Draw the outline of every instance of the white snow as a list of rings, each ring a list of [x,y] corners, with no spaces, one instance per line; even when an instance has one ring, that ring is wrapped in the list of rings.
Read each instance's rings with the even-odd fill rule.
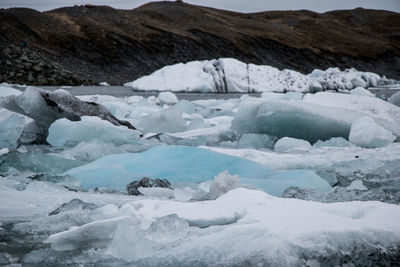
[[[372,118],[366,116],[359,119],[352,124],[349,137],[349,140],[353,143],[357,145],[369,148],[386,146],[391,143],[397,138],[388,131],[376,123]]]
[[[124,84],[125,86],[129,86],[136,90],[145,91],[166,91],[201,92],[213,92],[217,91],[215,85],[213,77],[210,73],[207,72],[207,68],[213,62],[205,61],[195,61],[184,64],[180,63],[172,66],[167,66],[159,70],[148,76],[141,77],[133,82]]]

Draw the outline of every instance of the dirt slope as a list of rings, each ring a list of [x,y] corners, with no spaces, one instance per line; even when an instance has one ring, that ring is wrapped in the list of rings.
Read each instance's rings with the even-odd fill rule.
[[[40,12],[29,9],[0,9],[0,81],[35,84],[90,84],[106,81],[112,84],[119,84],[136,79],[166,65],[194,60],[224,57],[233,57],[246,62],[271,65],[280,68],[291,68],[307,74],[314,68],[324,69],[331,66],[343,68],[354,67],[360,70],[377,72],[391,78],[400,79],[400,13],[385,11],[360,9],[336,11],[321,14],[304,10],[300,11],[278,11],[244,14],[174,2],[154,2],[132,10],[119,10],[104,6],[79,6],[62,8],[46,12]],[[21,43],[25,39],[28,44],[26,48],[21,48]]]

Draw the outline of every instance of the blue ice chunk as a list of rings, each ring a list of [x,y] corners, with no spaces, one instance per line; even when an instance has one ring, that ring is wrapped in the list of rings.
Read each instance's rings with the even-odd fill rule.
[[[316,174],[311,171],[305,170],[293,170],[281,172],[274,172],[269,170],[265,165],[238,157],[223,154],[200,148],[187,146],[158,146],[141,153],[119,154],[109,155],[86,165],[71,169],[65,173],[81,181],[81,186],[85,189],[100,187],[125,191],[126,185],[135,180],[146,176],[147,177],[166,179],[173,183],[180,182],[201,182],[209,180],[213,180],[215,176],[224,171],[228,170],[230,174],[240,176],[243,183],[253,185],[275,196],[281,196],[284,190],[291,186],[297,186],[303,188],[313,188],[317,190],[327,190],[331,188],[327,182]]]
[[[332,188],[327,181],[323,179],[312,171],[308,170],[290,170],[286,171],[279,172],[270,176],[266,179],[262,179],[242,178],[241,180],[243,184],[249,184],[254,186],[272,195],[281,196],[286,189],[292,186],[297,187],[304,189],[314,189],[320,191],[327,191]]]
[[[141,153],[121,154],[108,155],[91,163],[69,170],[65,174],[75,177],[81,181],[81,186],[85,189],[89,189],[95,187],[105,187],[118,190],[125,191],[126,185],[134,180],[145,176],[158,178],[167,179],[171,182],[202,182],[208,180],[213,180],[216,175],[223,171],[228,170],[231,175],[237,174],[241,177],[248,177],[260,179],[264,179],[273,174],[266,166],[252,161],[207,150],[202,148],[183,146],[158,146]]]

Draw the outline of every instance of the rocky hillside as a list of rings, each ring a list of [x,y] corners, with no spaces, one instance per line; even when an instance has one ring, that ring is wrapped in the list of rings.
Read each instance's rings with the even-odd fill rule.
[[[227,57],[233,57],[245,62],[269,65],[280,68],[289,68],[305,73],[315,68],[324,69],[331,66],[343,68],[354,67],[363,71],[371,71],[391,78],[400,79],[400,14],[386,11],[359,9],[328,12],[323,14],[307,11],[278,11],[244,14],[174,2],[154,2],[132,10],[119,10],[104,6],[79,6],[62,8],[46,12],[40,12],[29,9],[0,9],[0,82],[36,84],[93,84],[104,81],[113,84],[121,84],[138,78],[166,65],[194,60]],[[20,46],[24,39],[27,43],[26,47]]]

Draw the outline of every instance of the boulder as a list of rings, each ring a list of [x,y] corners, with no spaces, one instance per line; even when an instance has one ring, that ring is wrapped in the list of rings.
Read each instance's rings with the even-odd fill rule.
[[[167,188],[172,189],[171,186],[170,182],[166,179],[152,179],[147,177],[143,177],[142,179],[138,181],[134,181],[127,185],[126,190],[127,188],[128,195],[142,195],[142,193],[137,189],[141,187],[148,188],[156,187]]]

